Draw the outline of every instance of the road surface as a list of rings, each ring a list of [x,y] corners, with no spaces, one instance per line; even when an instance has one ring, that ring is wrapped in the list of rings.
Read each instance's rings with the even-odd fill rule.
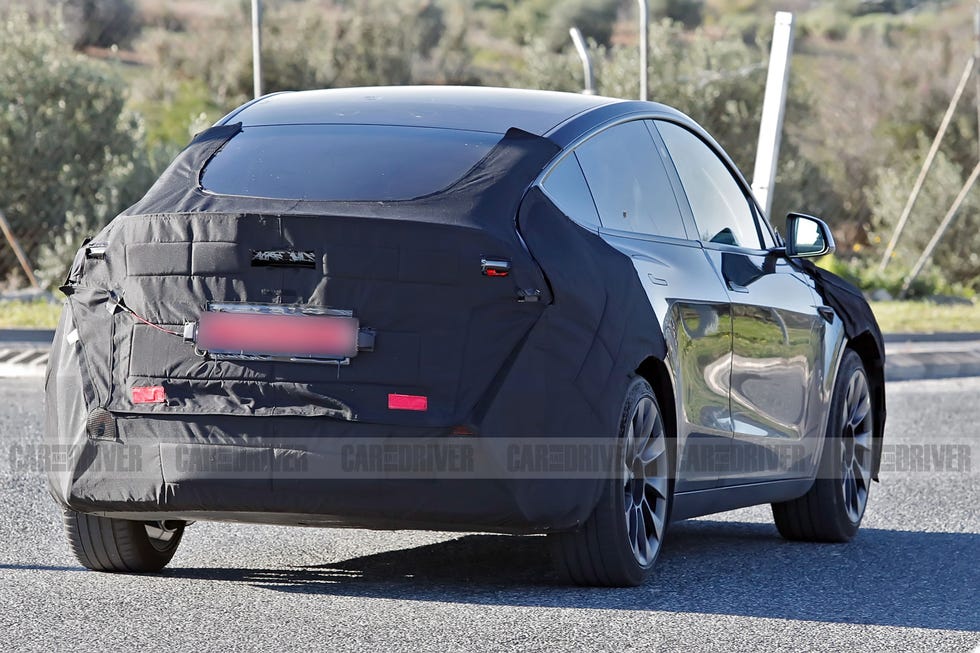
[[[0,632],[4,650],[268,650],[317,649],[333,651],[646,650],[718,651],[833,650],[969,651],[980,638],[980,379],[891,383],[887,440],[893,445],[858,538],[846,546],[791,543],[779,539],[766,507],[755,508],[673,524],[653,578],[637,589],[583,589],[558,586],[550,567],[544,538],[433,533],[348,531],[201,523],[190,526],[171,567],[159,576],[129,577],[83,571],[69,554],[59,526],[59,512],[46,493],[43,477],[9,460],[13,447],[41,440],[42,398],[39,379],[0,379],[0,435],[6,458],[0,468]],[[951,445],[968,460],[948,458],[942,445]]]

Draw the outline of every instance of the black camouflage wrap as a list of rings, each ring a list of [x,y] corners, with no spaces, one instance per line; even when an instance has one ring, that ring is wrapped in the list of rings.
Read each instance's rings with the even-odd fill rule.
[[[884,340],[876,319],[868,303],[860,289],[832,272],[819,267],[807,260],[798,260],[797,264],[803,272],[812,278],[817,292],[842,320],[845,334],[851,343],[869,343],[859,351],[864,361],[872,392],[873,412],[874,465],[872,475],[878,481],[886,414],[885,381],[884,367],[885,363]]]

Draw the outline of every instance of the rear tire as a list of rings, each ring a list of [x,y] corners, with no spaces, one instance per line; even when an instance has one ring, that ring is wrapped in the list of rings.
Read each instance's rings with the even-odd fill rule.
[[[91,570],[108,572],[139,573],[158,572],[170,562],[182,538],[184,527],[184,522],[144,522],[102,517],[64,509],[64,527],[72,552],[80,564]]]
[[[848,542],[856,535],[866,507],[870,488],[873,463],[873,413],[868,377],[858,353],[848,349],[844,354],[835,384],[817,478],[808,493],[797,499],[772,505],[774,521],[781,535],[786,539],[819,542]]]
[[[635,586],[642,583],[658,557],[668,521],[672,491],[671,458],[664,421],[655,396],[649,384],[643,378],[636,378],[629,385],[624,403],[619,432],[624,458],[620,470],[607,481],[602,495],[592,514],[578,531],[548,535],[559,574],[563,580],[586,586]]]

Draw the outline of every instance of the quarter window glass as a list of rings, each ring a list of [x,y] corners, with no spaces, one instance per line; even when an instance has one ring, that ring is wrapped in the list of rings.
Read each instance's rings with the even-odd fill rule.
[[[699,236],[702,241],[726,244],[760,250],[760,241],[752,209],[740,185],[719,156],[703,141],[693,133],[675,124],[658,121],[657,126],[664,140],[685,190],[699,230]]]
[[[681,215],[662,160],[655,148],[653,139],[643,121],[634,121],[610,128],[583,143],[576,151],[604,227],[619,230],[678,238],[687,238]]]
[[[566,156],[548,175],[542,185],[549,196],[558,208],[574,221],[593,230],[600,224],[594,202],[579,164],[574,154]]]

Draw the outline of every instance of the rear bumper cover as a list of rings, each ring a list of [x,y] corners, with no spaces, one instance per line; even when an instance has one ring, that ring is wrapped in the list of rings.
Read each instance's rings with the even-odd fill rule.
[[[394,529],[402,528],[529,533],[574,528],[588,517],[601,488],[599,479],[573,479],[509,477],[505,473],[506,454],[493,440],[473,438],[464,445],[478,451],[469,455],[485,460],[500,456],[501,474],[470,478],[466,460],[428,478],[426,473],[385,472],[344,450],[357,448],[353,438],[309,438],[309,447],[285,446],[273,439],[250,438],[249,445],[160,442],[141,444],[85,439],[73,450],[74,460],[62,470],[49,470],[52,490],[58,502],[77,511],[149,520],[166,519],[210,520]],[[365,439],[373,447],[384,440],[397,448],[402,437]]]
[[[512,533],[530,533],[572,529],[587,519],[607,482],[595,475],[581,478],[540,478],[514,473],[506,449],[521,438],[597,437],[597,421],[582,390],[569,382],[560,391],[579,393],[577,405],[560,414],[541,410],[541,402],[548,402],[549,388],[530,396],[526,391],[527,369],[535,367],[539,349],[518,357],[509,375],[520,375],[513,385],[505,378],[475,428],[479,435],[452,435],[444,428],[381,425],[322,417],[221,415],[144,415],[111,413],[112,428],[93,432],[88,423],[91,409],[83,390],[84,347],[65,336],[73,330],[71,312],[65,311],[55,339],[47,376],[46,444],[54,449],[53,463],[47,471],[50,491],[59,504],[77,511],[133,519],[185,519],[392,529],[479,530]],[[401,446],[425,441],[447,445],[466,443],[477,470],[464,463],[412,474],[351,460],[347,450],[360,443]],[[600,436],[615,441],[611,428]]]

